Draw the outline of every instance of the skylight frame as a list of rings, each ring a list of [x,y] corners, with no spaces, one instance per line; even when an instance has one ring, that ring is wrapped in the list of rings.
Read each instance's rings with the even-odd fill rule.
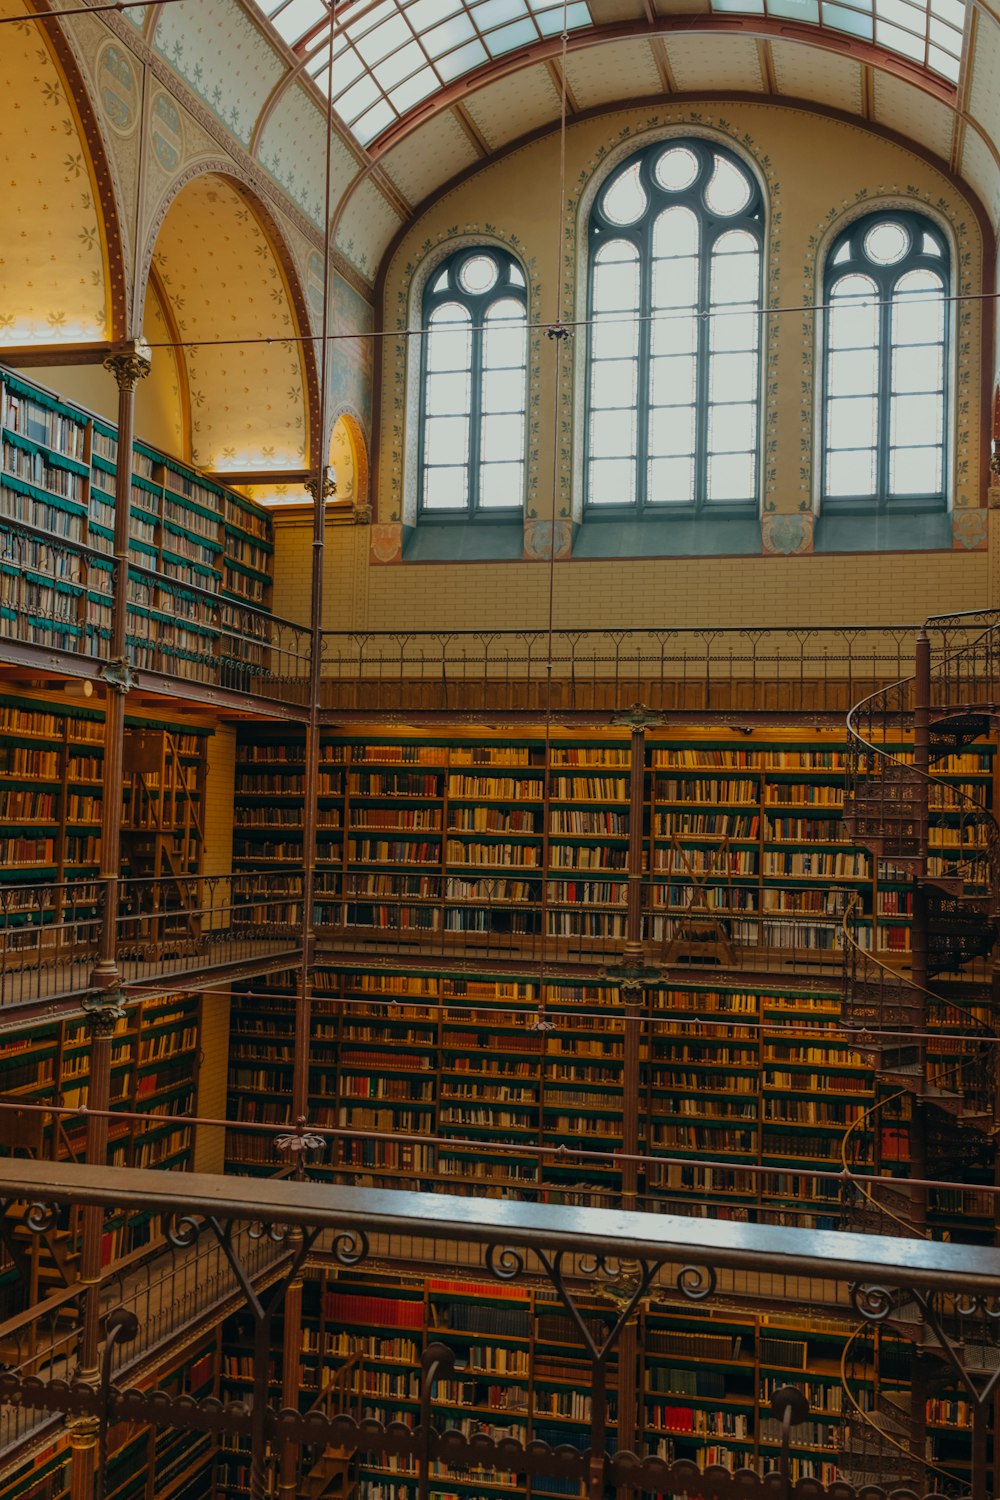
[[[334,110],[359,143],[366,148],[411,111],[464,76],[538,42],[549,40],[562,31],[564,0],[338,0],[333,62]],[[954,86],[959,79],[966,9],[971,0],[709,0],[712,14],[797,22],[808,28],[877,46]],[[330,0],[255,0],[255,4],[283,41],[304,61],[305,70],[323,93],[328,92]],[[589,0],[566,0],[566,22],[569,32],[595,27]],[[406,48],[408,65],[400,69],[397,56]]]

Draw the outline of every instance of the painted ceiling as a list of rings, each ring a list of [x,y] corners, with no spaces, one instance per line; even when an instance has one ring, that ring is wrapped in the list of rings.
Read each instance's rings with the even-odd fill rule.
[[[163,222],[153,260],[166,315],[185,344],[185,373],[191,408],[190,458],[197,466],[217,472],[301,468],[308,461],[306,403],[295,321],[281,269],[259,221],[235,188],[219,177],[208,175],[197,178],[181,191]]]
[[[331,42],[328,0],[181,0],[149,11],[145,35],[213,111],[232,128],[316,225],[323,224],[325,115],[332,92],[335,131],[330,164],[336,247],[363,278],[373,282],[388,244],[417,208],[457,175],[529,134],[559,122],[564,88],[568,117],[634,100],[731,93],[834,108],[914,141],[967,181],[1000,227],[1000,11],[974,0],[564,0],[518,0],[341,0]]]
[[[95,186],[90,176],[89,155],[80,136],[77,118],[60,73],[35,24],[6,24],[0,49],[0,96],[4,101],[0,148],[0,178],[4,186],[4,230],[0,267],[0,344],[101,340],[109,336],[109,299],[103,240]],[[24,15],[20,0],[0,0],[0,17]]]

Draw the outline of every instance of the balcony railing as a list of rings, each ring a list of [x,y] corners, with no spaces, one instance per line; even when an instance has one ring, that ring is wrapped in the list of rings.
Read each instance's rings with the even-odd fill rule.
[[[302,929],[302,875],[281,873],[180,877],[121,881],[116,926],[116,954],[120,973],[125,982],[166,979],[199,971],[248,966],[298,952]],[[97,878],[83,881],[0,885],[0,1009],[80,992],[89,988],[100,937],[105,886]]]
[[[268,1444],[327,1444],[412,1477],[420,1487],[475,1469],[517,1489],[526,1475],[561,1476],[578,1492],[597,1497],[620,1488],[725,1500],[796,1496],[850,1500],[952,1493],[983,1500],[990,1494],[988,1441],[998,1346],[996,1290],[1000,1282],[1000,1251],[992,1248],[575,1207],[349,1188],[267,1178],[246,1185],[233,1178],[52,1164],[41,1184],[32,1162],[0,1163],[0,1199],[9,1213],[28,1203],[35,1226],[51,1225],[79,1205],[154,1212],[178,1247],[213,1240],[249,1270],[252,1247],[268,1239],[289,1252],[273,1283],[277,1299],[310,1257],[332,1267],[406,1278],[430,1249],[451,1278],[470,1279],[469,1298],[488,1304],[493,1287],[502,1308],[534,1305],[538,1316],[557,1320],[559,1356],[573,1370],[587,1409],[560,1427],[560,1438],[487,1432],[452,1360],[469,1341],[459,1325],[447,1325],[421,1359],[420,1409],[409,1424],[269,1406],[265,1355],[274,1336],[266,1309],[246,1304],[257,1329],[259,1383],[253,1402],[198,1402],[111,1384],[26,1379],[21,1369],[0,1373],[0,1398],[42,1416],[73,1411],[249,1440],[252,1500],[265,1496]],[[775,1373],[785,1391],[742,1400],[755,1432],[739,1446],[744,1469],[708,1468],[658,1447],[649,1434],[670,1424],[637,1423],[626,1406],[618,1352],[633,1365],[635,1351],[621,1344],[624,1330],[641,1322],[669,1339],[653,1347],[656,1359],[736,1364],[756,1383],[759,1363]],[[883,1443],[871,1392],[909,1387],[917,1349],[932,1368],[934,1401],[960,1403],[965,1416],[952,1420],[946,1478],[925,1464],[922,1437],[895,1449]],[[349,1281],[338,1283],[323,1313],[331,1350],[359,1324]],[[857,1338],[876,1328],[899,1357],[877,1373],[846,1353]],[[768,1354],[734,1347],[727,1319],[767,1314],[758,1332]],[[812,1400],[811,1386],[843,1382],[845,1423],[834,1406]],[[823,1470],[795,1482],[796,1451]],[[705,1427],[703,1446],[727,1446],[724,1427]],[[830,1367],[830,1339],[845,1348],[838,1378]],[[902,1461],[920,1476],[899,1488]],[[604,1398],[618,1389],[618,1411],[611,1419]],[[963,1432],[967,1446],[960,1460],[950,1456]],[[140,1294],[134,1306],[141,1320],[150,1316]],[[785,1315],[800,1334],[782,1337]],[[433,1391],[433,1381],[454,1377],[457,1383]]]
[[[127,571],[127,653],[134,668],[151,674],[292,705],[305,704],[311,649],[309,627],[280,618],[241,600],[209,592],[185,581],[173,580],[130,562]],[[105,660],[109,656],[113,600],[117,582],[117,562],[106,553],[76,542],[65,541],[28,524],[4,518],[0,527],[0,658],[6,642],[45,648],[63,657]]]

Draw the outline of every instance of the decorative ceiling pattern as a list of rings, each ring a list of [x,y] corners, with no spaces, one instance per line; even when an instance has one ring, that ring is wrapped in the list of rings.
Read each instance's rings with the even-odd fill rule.
[[[370,180],[366,179],[360,183],[347,202],[336,233],[336,247],[360,274],[370,280],[374,279],[382,254],[403,222],[402,218]]]
[[[775,79],[780,94],[795,98],[800,98],[861,115],[864,109],[861,64],[853,59],[838,57],[826,51],[792,42],[772,40],[770,46]]]
[[[262,130],[257,152],[260,163],[315,224],[322,227],[325,200],[326,124],[318,101],[297,84],[283,92],[268,117]],[[357,160],[344,141],[335,133],[331,142],[331,199],[335,203],[341,198],[358,170]],[[308,150],[303,149],[304,143],[310,143]]]
[[[182,388],[183,351],[164,346],[173,342],[171,328],[151,279],[147,287],[142,333],[152,347],[152,360],[149,378],[139,383],[136,396],[139,430],[145,433],[155,430],[159,436],[159,443],[169,452],[183,458],[190,458],[184,417],[185,403]]]
[[[542,64],[519,71],[487,85],[466,97],[464,106],[490,149],[497,149],[529,131],[559,118],[561,113],[561,97],[547,69]]]
[[[36,27],[27,21],[4,26],[0,48],[0,95],[5,103],[0,118],[0,178],[4,186],[3,232],[0,241],[0,343],[106,340],[110,330],[107,266],[88,154],[59,72]],[[5,0],[0,9],[7,16],[24,12],[18,0]]]
[[[625,98],[662,94],[664,85],[649,42],[644,38],[635,41],[612,43],[568,54],[566,68],[567,80],[574,99],[580,109],[588,109]]]
[[[203,0],[185,0],[162,7],[156,24],[154,46],[165,57],[198,96],[244,145],[248,144],[262,105],[285,68],[283,63],[262,32],[234,3],[207,3]]]
[[[752,37],[706,34],[678,35],[665,39],[670,68],[678,90],[693,93],[723,90],[765,92],[756,42]]]
[[[453,112],[448,110],[435,117],[416,135],[405,138],[401,144],[382,158],[379,164],[411,204],[417,204],[442,181],[442,174],[449,176],[480,159],[480,153]]]
[[[924,146],[946,161],[950,158],[953,138],[955,118],[953,111],[943,102],[929,97],[905,81],[879,72],[874,79],[874,109],[875,119]]]
[[[297,330],[282,273],[258,219],[234,187],[216,175],[198,177],[181,191],[164,220],[153,258],[174,322],[184,343],[192,414],[191,459],[197,465],[214,471],[302,467],[307,459],[306,399],[298,343],[280,341],[296,338]]]

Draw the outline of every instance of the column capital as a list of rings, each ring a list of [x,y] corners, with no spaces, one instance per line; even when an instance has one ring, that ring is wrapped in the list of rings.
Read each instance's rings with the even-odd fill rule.
[[[323,499],[328,500],[334,498],[337,492],[335,473],[332,466],[328,465],[321,470],[321,479],[314,474],[304,481],[304,487],[314,500],[317,498],[317,489],[320,482],[322,482]]]
[[[629,727],[635,732],[662,726],[665,722],[665,715],[658,711],[650,709],[640,702],[636,702],[627,709],[616,713],[612,716],[611,724]]]
[[[140,380],[148,376],[151,368],[151,348],[144,338],[120,346],[103,361],[104,368],[113,374],[121,391],[133,391]]]
[[[69,1416],[66,1421],[65,1427],[71,1450],[84,1451],[95,1449],[98,1440],[100,1424],[99,1419],[96,1415],[83,1413]]]
[[[82,1001],[82,1008],[85,1014],[87,1027],[92,1039],[100,1038],[105,1039],[113,1036],[118,1021],[124,1018],[127,1014],[124,1004],[124,996],[120,989],[99,993],[92,993],[85,996]]]

